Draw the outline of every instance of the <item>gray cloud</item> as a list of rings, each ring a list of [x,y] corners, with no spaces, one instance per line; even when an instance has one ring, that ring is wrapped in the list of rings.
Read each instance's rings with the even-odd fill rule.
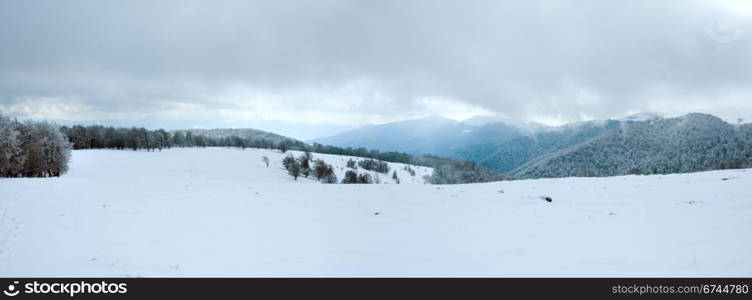
[[[520,118],[561,121],[621,116],[630,112],[650,110],[673,114],[704,110],[727,118],[744,117],[752,120],[752,17],[749,6],[730,6],[720,1],[379,1],[2,1],[0,10],[0,109],[22,116],[68,120],[125,120],[164,119],[167,126],[218,125],[217,119],[229,120],[228,126],[269,119],[318,123],[341,123],[378,122],[430,114],[466,116],[478,113],[497,113]]]

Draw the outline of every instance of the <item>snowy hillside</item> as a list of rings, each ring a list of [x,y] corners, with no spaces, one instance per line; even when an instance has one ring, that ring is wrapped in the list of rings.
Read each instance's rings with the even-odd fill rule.
[[[739,126],[732,125],[715,116],[704,114],[690,114],[681,117],[642,122],[626,122],[594,138],[555,152],[535,158],[510,173],[516,178],[564,177],[573,176],[609,176],[631,174],[655,174],[682,173],[729,168],[752,167],[752,125],[747,124]]]
[[[547,179],[442,186],[422,184],[422,175],[431,171],[420,167],[414,179],[397,164],[390,164],[404,184],[393,184],[390,176],[381,176],[382,185],[323,184],[301,177],[296,183],[281,167],[282,154],[276,151],[252,149],[191,148],[166,150],[159,152],[99,150],[74,151],[70,171],[60,178],[0,178],[0,277],[54,276],[534,276],[752,276],[752,188],[752,170],[730,170],[677,175]],[[339,179],[344,173],[346,157],[313,154],[335,167]],[[260,157],[269,156],[271,167],[266,167]]]

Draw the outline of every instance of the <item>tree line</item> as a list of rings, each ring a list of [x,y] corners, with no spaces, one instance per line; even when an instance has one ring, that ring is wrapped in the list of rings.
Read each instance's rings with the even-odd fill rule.
[[[71,127],[63,126],[61,130],[73,145],[73,149],[119,149],[144,150],[151,151],[174,147],[226,147],[253,148],[265,148],[269,149],[278,148],[291,148],[287,145],[278,145],[267,139],[257,138],[242,138],[238,136],[218,137],[209,137],[188,131],[179,131],[169,132],[163,129],[149,130],[142,128],[119,128],[96,125],[88,126],[76,125]]]
[[[0,177],[58,177],[67,171],[70,158],[70,152],[72,145],[56,125],[48,122],[16,121],[0,115]]]

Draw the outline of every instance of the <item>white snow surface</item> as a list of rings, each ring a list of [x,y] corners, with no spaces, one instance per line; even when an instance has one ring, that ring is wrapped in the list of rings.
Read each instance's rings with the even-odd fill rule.
[[[404,184],[394,184],[389,176],[381,175],[382,184],[361,185],[323,184],[304,178],[295,181],[280,167],[283,154],[270,150],[209,148],[205,149],[174,149],[158,152],[103,150],[73,151],[71,171],[60,178],[0,179],[0,277],[75,276],[153,277],[194,276],[369,276],[522,276],[526,277],[641,276],[752,276],[752,170],[732,170],[657,176],[547,179],[441,186],[423,184],[421,177],[432,170],[420,167],[414,179],[397,164],[391,164]],[[334,165],[340,180],[347,157],[314,154],[314,158],[321,158]],[[267,169],[260,157],[268,156],[273,164]]]

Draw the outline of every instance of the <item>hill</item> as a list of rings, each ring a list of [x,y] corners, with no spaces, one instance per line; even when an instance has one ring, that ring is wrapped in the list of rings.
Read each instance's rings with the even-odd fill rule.
[[[752,125],[731,125],[716,117],[705,114],[690,114],[682,117],[634,122],[622,122],[602,134],[566,148],[532,160],[510,173],[517,178],[563,177],[574,176],[609,176],[631,174],[656,174],[681,173],[730,168],[752,167]]]
[[[479,116],[460,122],[446,121],[427,130],[422,130],[420,135],[402,139],[393,130],[393,123],[369,127],[368,131],[376,136],[393,136],[380,143],[370,141],[368,145],[418,153],[425,153],[472,162],[505,174],[505,178],[527,178],[585,176],[607,176],[631,174],[661,174],[679,172],[688,172],[752,166],[750,124],[740,125],[729,124],[714,116],[705,114],[692,114],[676,118],[664,118],[654,113],[641,113],[617,120],[601,120],[572,123],[557,127],[549,127],[533,123],[526,124],[505,118],[490,116]],[[356,140],[347,140],[347,136],[339,136],[341,143],[358,144]],[[419,123],[426,121],[418,119],[410,122]]]

